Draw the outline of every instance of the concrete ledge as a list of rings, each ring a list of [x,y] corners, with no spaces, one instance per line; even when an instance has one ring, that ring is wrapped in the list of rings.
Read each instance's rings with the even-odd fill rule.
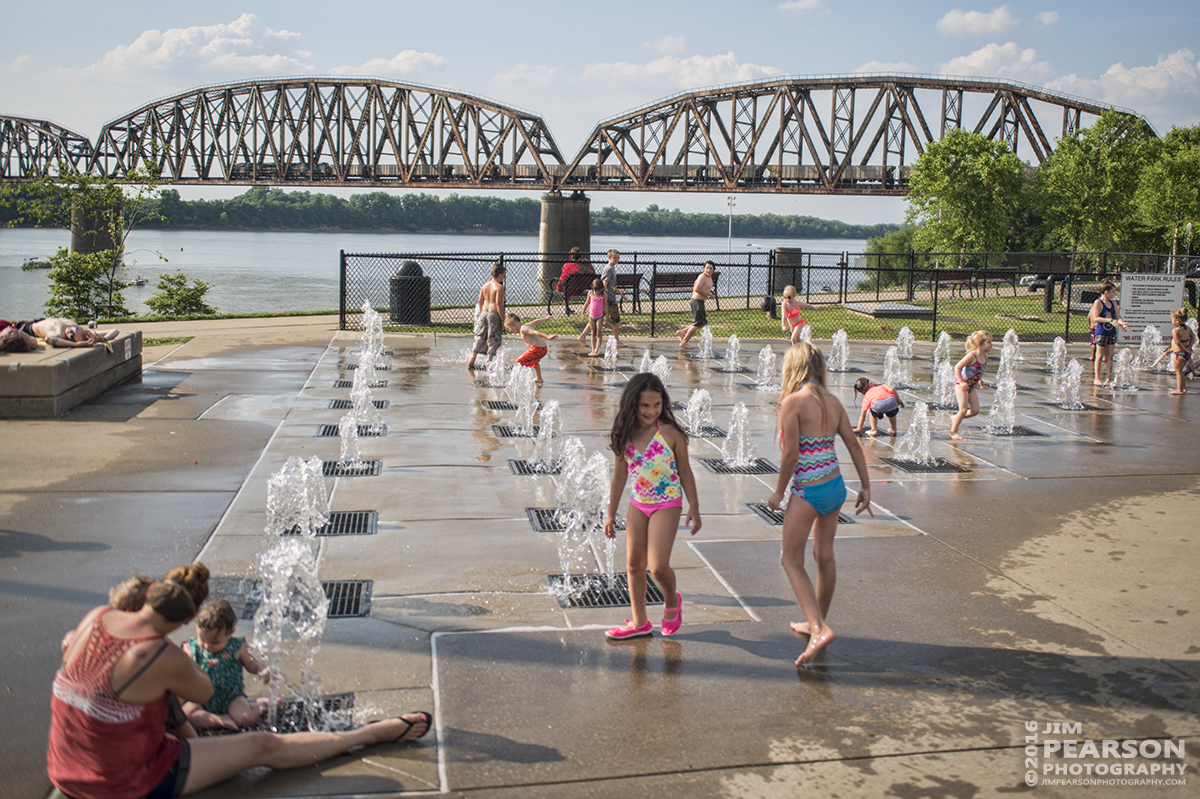
[[[112,353],[102,346],[68,349],[53,349],[44,346],[36,352],[0,354],[0,417],[19,418],[57,417],[114,385],[141,371],[142,334],[139,330],[121,335],[112,342]]]

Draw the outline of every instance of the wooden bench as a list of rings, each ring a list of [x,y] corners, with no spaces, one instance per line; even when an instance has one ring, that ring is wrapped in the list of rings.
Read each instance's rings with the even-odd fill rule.
[[[972,274],[970,270],[955,270],[941,270],[929,272],[925,279],[917,283],[920,287],[932,290],[943,285],[953,286],[959,297],[963,296],[963,292],[972,290]],[[953,292],[951,296],[957,296]]]
[[[988,269],[978,269],[973,272],[972,287],[972,296],[974,292],[974,288],[978,287],[981,291],[981,296],[986,296],[987,285],[992,284],[997,285],[997,296],[999,296],[999,285],[1008,284],[1013,288],[1013,296],[1016,297],[1019,274],[1016,270]]]
[[[658,272],[650,277],[645,293],[652,298],[656,297],[661,294],[677,294],[684,293],[691,296],[699,272]],[[716,309],[720,311],[719,298],[717,290],[720,274],[718,270],[712,275],[713,287],[710,295],[716,302]]]
[[[562,297],[566,314],[572,313],[569,301],[571,297],[585,296],[590,289],[595,279],[599,278],[599,274],[582,274],[576,273],[567,277],[563,283],[563,287],[561,291],[556,288],[549,293],[547,301],[547,313],[551,314],[551,303],[555,297]],[[639,295],[642,275],[634,273],[626,274],[618,273],[615,288],[618,292],[623,292],[632,297],[634,312],[638,312],[640,308],[640,299]]]

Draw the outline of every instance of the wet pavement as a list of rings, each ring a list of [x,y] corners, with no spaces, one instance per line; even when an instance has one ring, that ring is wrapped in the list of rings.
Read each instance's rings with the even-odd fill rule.
[[[492,426],[513,423],[514,412],[486,410],[482,401],[506,399],[466,370],[466,339],[388,335],[382,389],[387,437],[360,439],[363,458],[382,461],[379,476],[326,479],[332,511],[375,511],[375,534],[321,537],[321,580],[371,580],[369,616],[330,620],[315,664],[327,694],[352,693],[358,721],[421,707],[435,712],[435,729],[419,745],[378,747],[288,773],[252,772],[200,796],[362,796],[428,792],[486,797],[625,797],[658,790],[685,797],[978,796],[1026,790],[1028,723],[1046,740],[1193,739],[1200,730],[1200,593],[1194,577],[1200,396],[1169,397],[1173,376],[1140,374],[1144,391],[1117,392],[1085,386],[1080,398],[1098,410],[1069,412],[1042,404],[1054,398],[1054,381],[1043,370],[1048,344],[1022,345],[1016,423],[1040,435],[998,438],[984,430],[993,392],[983,390],[983,415],[963,423],[963,442],[948,441],[948,413],[933,414],[932,454],[967,471],[913,474],[889,463],[896,439],[864,439],[877,514],[838,526],[839,583],[829,619],[839,636],[810,669],[791,665],[805,644],[787,625],[802,618],[779,564],[779,530],[748,506],[766,501],[776,477],[713,474],[696,459],[720,457],[720,439],[693,439],[690,449],[705,526],[694,539],[681,532],[672,559],[684,599],[684,626],[677,635],[609,645],[601,631],[628,616],[628,608],[563,608],[549,590],[549,576],[560,572],[556,534],[535,531],[525,509],[554,507],[553,477],[514,475],[508,461],[531,457],[533,439],[497,437]],[[340,440],[315,434],[344,415],[329,402],[347,397],[359,335],[335,331],[336,320],[318,318],[148,324],[144,336],[195,335],[187,344],[146,349],[144,375],[52,422],[2,421],[7,451],[20,453],[26,468],[0,477],[6,637],[21,644],[10,657],[3,708],[21,734],[5,734],[0,795],[45,796],[44,740],[58,637],[134,568],[158,574],[178,562],[202,559],[221,580],[213,593],[243,602],[264,537],[266,481],[291,455],[337,460]],[[1066,760],[1037,751],[1038,795],[1194,796],[1198,757]],[[565,436],[579,436],[590,453],[603,450],[625,373],[604,373],[560,339],[544,362],[540,401],[558,400]],[[636,366],[645,347],[672,359],[671,399],[685,403],[694,387],[712,393],[716,426],[728,430],[733,404],[746,402],[760,457],[773,462],[774,393],[744,387],[754,376],[715,372],[716,363],[677,357],[672,341],[644,340],[621,352],[621,364]],[[1115,764],[1187,765],[1184,784],[1049,786],[1055,766]],[[900,429],[903,434],[915,400],[929,395],[931,345],[917,344]],[[887,342],[850,343],[850,365],[879,381]],[[856,418],[850,387],[861,373],[833,373],[828,382]],[[753,370],[762,341],[745,341],[741,360]],[[1054,722],[1071,726],[1071,734],[1040,733]]]

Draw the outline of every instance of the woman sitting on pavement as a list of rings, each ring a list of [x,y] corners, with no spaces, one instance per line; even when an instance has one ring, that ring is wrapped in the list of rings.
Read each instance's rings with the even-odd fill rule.
[[[193,793],[253,767],[290,768],[313,764],[359,745],[416,740],[427,732],[431,716],[426,713],[412,713],[342,732],[310,732],[286,734],[251,732],[183,741],[165,732],[169,691],[189,701],[206,702],[214,690],[207,676],[179,647],[171,644],[165,637],[195,616],[198,602],[207,596],[208,569],[200,563],[171,573],[178,578],[153,583],[140,611],[125,612],[106,606],[91,610],[71,635],[53,685],[52,714],[47,761],[49,778],[62,792],[76,799],[118,799],[122,797],[171,797]]]

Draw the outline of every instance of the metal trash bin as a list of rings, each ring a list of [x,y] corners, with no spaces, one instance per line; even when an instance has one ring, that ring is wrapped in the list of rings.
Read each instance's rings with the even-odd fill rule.
[[[416,261],[408,260],[402,263],[390,281],[390,320],[391,324],[410,325],[429,325],[431,320],[431,278],[423,275],[423,270]]]

